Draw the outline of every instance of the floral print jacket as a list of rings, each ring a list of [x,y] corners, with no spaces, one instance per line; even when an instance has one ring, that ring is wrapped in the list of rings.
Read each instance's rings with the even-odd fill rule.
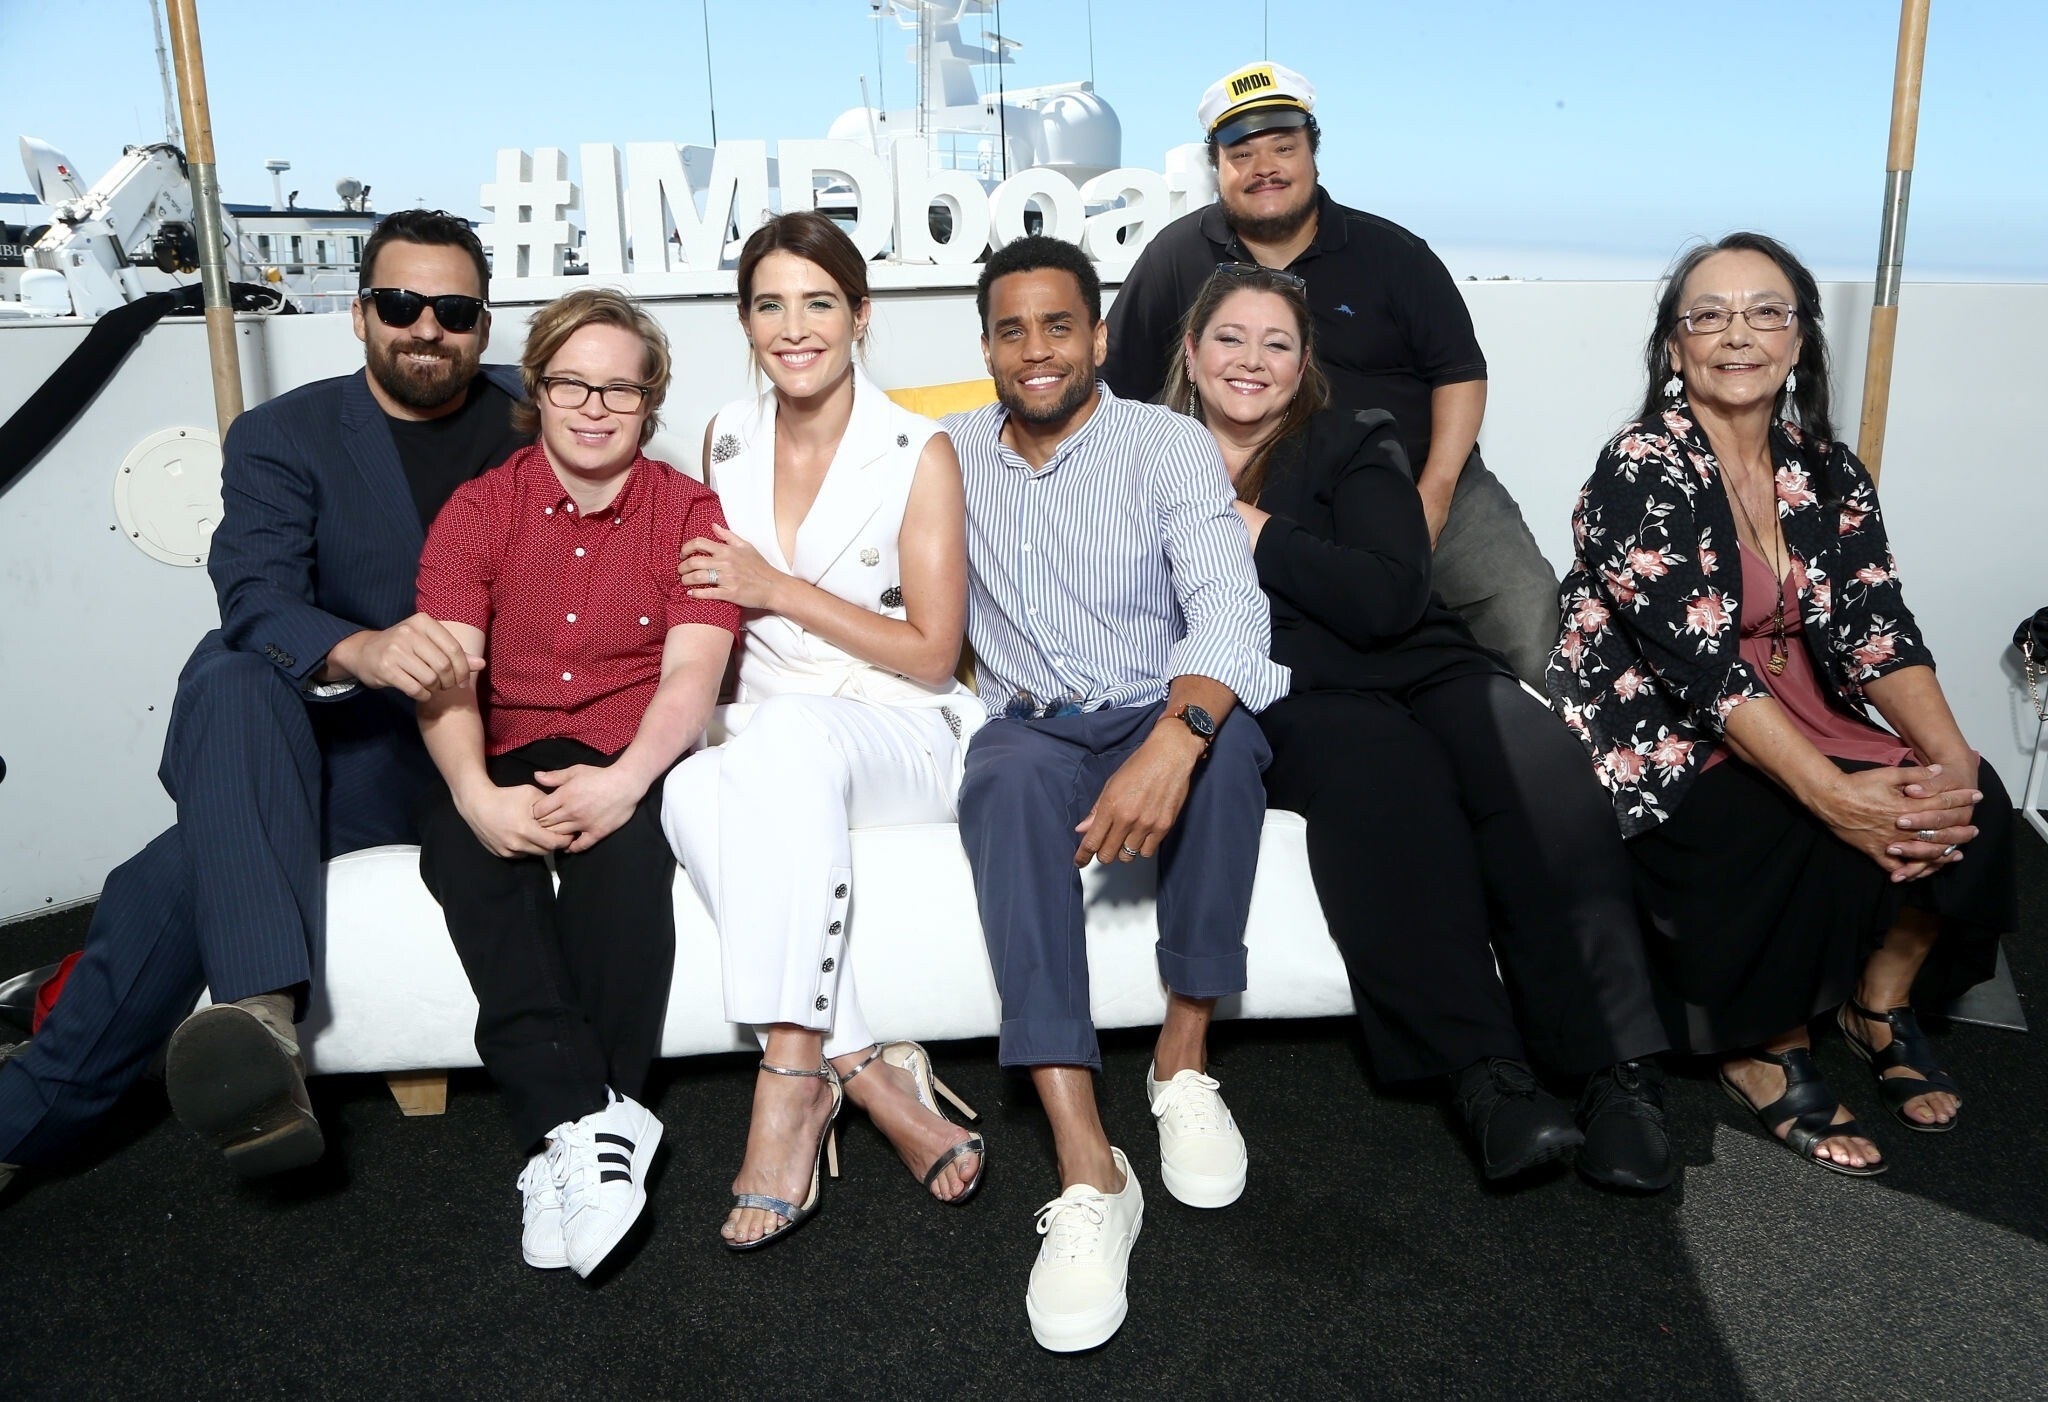
[[[1561,588],[1561,637],[1548,662],[1547,683],[1553,703],[1590,750],[1626,837],[1648,831],[1675,812],[1736,706],[1770,693],[1740,654],[1741,574],[1733,512],[1705,434],[1682,401],[1655,423],[1630,423],[1605,447],[1573,510],[1576,559]],[[1863,713],[1863,684],[1906,666],[1933,664],[1903,599],[1872,480],[1843,444],[1809,440],[1787,420],[1773,427],[1771,442],[1779,514],[1788,547],[1803,563],[1809,583],[1800,596],[1805,639],[1820,675],[1849,709]]]

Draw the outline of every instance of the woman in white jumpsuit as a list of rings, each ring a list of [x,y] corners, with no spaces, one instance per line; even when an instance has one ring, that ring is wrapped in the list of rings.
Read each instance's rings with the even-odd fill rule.
[[[706,748],[677,767],[666,784],[662,820],[674,850],[720,929],[726,1015],[757,1027],[764,1045],[746,1154],[721,1234],[734,1250],[760,1247],[798,1227],[817,1209],[824,1144],[844,1098],[864,1108],[937,1199],[962,1203],[981,1183],[983,1140],[945,1119],[924,1049],[909,1041],[877,1046],[861,1014],[854,978],[850,827],[952,821],[967,742],[986,712],[955,676],[967,603],[964,507],[958,460],[939,425],[894,405],[855,364],[869,316],[865,263],[848,237],[823,216],[807,211],[776,217],[747,240],[738,268],[740,317],[767,392],[722,408],[707,429],[704,462],[731,529],[684,545],[683,579],[696,597],[729,600],[746,611],[735,701],[714,716]]]

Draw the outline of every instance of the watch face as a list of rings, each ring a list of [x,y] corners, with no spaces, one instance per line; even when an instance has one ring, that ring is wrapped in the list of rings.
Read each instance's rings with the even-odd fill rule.
[[[1183,716],[1191,731],[1205,739],[1213,738],[1217,729],[1213,717],[1203,708],[1191,704],[1184,707]]]

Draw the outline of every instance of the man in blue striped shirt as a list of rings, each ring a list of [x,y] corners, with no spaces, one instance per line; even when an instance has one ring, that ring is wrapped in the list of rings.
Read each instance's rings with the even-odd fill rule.
[[[1142,1191],[1122,1152],[1112,1147],[1097,1112],[1092,1076],[1101,1064],[1091,1013],[1080,870],[1090,864],[1158,858],[1158,968],[1170,999],[1146,1086],[1160,1136],[1163,1181],[1181,1202],[1222,1208],[1242,1194],[1247,1158],[1243,1140],[1206,1069],[1206,1035],[1215,1000],[1245,989],[1244,932],[1265,807],[1261,773],[1271,755],[1248,716],[1286,693],[1289,673],[1269,660],[1270,617],[1215,442],[1191,419],[1115,396],[1096,377],[1107,349],[1098,278],[1074,244],[1035,236],[1006,245],[985,264],[976,296],[999,403],[948,422],[966,482],[970,571],[969,636],[977,655],[980,693],[995,719],[978,732],[968,755],[959,816],[1003,1012],[999,1053],[1005,1066],[1028,1066],[1053,1128],[1063,1192],[1041,1212],[1043,1242],[1026,1297],[1037,1342],[1060,1352],[1104,1343],[1124,1320],[1128,1255],[1142,1220]]]

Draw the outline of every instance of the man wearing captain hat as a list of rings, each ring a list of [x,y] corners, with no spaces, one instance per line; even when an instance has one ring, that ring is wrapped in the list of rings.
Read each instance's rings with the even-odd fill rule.
[[[1518,674],[1538,687],[1557,631],[1557,577],[1535,544],[1512,497],[1486,468],[1475,447],[1486,401],[1486,364],[1464,302],[1447,270],[1419,237],[1383,218],[1338,204],[1318,185],[1315,90],[1305,77],[1286,66],[1263,61],[1237,70],[1210,86],[1197,108],[1218,182],[1219,203],[1192,212],[1163,229],[1134,264],[1111,308],[1105,379],[1118,396],[1156,398],[1187,307],[1219,263],[1254,262],[1301,276],[1314,317],[1318,356],[1339,407],[1391,410],[1413,466],[1435,543],[1434,583],[1446,603],[1466,617],[1479,641],[1505,655]]]

